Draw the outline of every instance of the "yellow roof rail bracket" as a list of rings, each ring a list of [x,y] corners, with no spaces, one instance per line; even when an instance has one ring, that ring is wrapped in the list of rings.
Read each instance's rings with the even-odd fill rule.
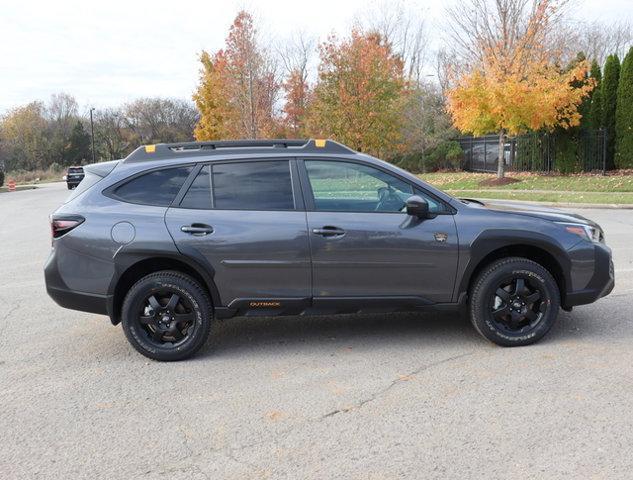
[[[326,139],[315,139],[315,146],[318,148],[324,148],[326,145]]]
[[[145,148],[145,152],[148,153],[154,153],[156,150],[156,145],[146,145]]]

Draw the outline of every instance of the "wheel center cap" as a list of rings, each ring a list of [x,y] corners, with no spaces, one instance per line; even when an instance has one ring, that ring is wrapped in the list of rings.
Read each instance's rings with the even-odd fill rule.
[[[513,302],[513,307],[517,309],[521,309],[523,305],[522,304],[520,301],[517,301]]]
[[[170,322],[170,316],[168,314],[164,314],[161,318],[161,321],[166,324]]]

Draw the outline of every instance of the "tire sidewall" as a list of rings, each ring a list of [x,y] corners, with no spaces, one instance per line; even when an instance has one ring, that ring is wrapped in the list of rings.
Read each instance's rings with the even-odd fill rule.
[[[183,359],[191,355],[200,348],[207,338],[211,319],[208,302],[200,288],[196,288],[197,284],[190,280],[179,275],[162,274],[153,274],[141,280],[134,285],[126,296],[122,308],[122,325],[127,338],[138,351],[149,358],[166,361]],[[150,295],[166,288],[172,290],[185,298],[190,304],[195,315],[194,329],[183,342],[175,346],[165,347],[160,347],[148,340],[146,333],[138,320],[138,312],[146,298]]]

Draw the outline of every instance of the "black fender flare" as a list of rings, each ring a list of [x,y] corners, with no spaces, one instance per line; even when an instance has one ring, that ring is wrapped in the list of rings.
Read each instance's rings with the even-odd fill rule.
[[[570,277],[571,265],[571,260],[565,248],[550,236],[534,231],[503,229],[485,230],[474,239],[468,247],[470,256],[461,276],[455,298],[462,299],[467,292],[474,273],[484,259],[494,252],[504,248],[521,246],[534,247],[547,253],[559,266],[566,286],[571,285]],[[561,291],[562,296],[567,292]]]
[[[115,293],[120,280],[128,270],[141,262],[153,259],[163,259],[176,261],[186,265],[194,271],[203,279],[210,294],[213,306],[218,308],[222,305],[219,291],[214,280],[215,270],[205,257],[196,250],[192,248],[181,248],[182,253],[175,249],[172,251],[156,250],[149,247],[140,247],[135,248],[123,249],[115,254],[115,273],[112,278],[108,288],[108,298],[107,311],[113,323],[118,323],[118,317],[115,305]]]

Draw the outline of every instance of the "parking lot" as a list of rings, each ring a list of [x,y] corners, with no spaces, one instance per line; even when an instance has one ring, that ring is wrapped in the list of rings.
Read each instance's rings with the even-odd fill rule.
[[[59,308],[45,293],[42,269],[50,247],[48,216],[67,195],[65,184],[57,182],[34,190],[0,194],[0,332],[0,479],[132,479],[139,478],[200,479],[284,478],[293,479],[489,478],[630,478],[633,462],[633,210],[583,210],[579,212],[601,223],[616,260],[616,289],[596,304],[561,313],[557,325],[539,345],[506,350],[481,340],[464,317],[413,314],[329,317],[238,318],[215,324],[208,344],[194,359],[174,364],[148,361],[129,346],[119,326],[113,327],[107,318]]]

